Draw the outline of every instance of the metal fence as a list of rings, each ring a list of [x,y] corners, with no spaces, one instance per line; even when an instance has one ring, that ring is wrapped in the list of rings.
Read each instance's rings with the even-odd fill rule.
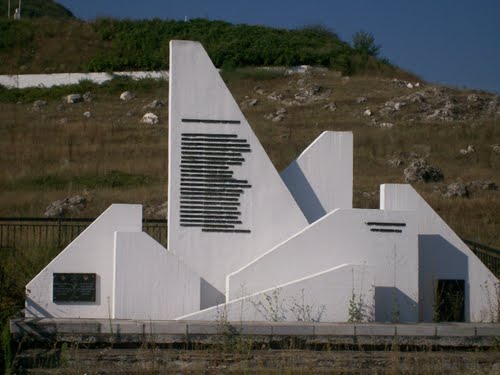
[[[51,247],[61,249],[65,247],[89,226],[96,219],[90,218],[67,219],[41,218],[0,218],[0,249],[11,248],[24,248],[28,247],[33,248]],[[166,247],[167,241],[167,220],[163,219],[147,219],[143,221],[143,230],[161,244]]]
[[[58,219],[48,218],[0,218],[0,249],[15,248],[32,248],[53,247],[61,250],[65,247],[83,231],[91,223],[96,219],[90,218],[67,219],[65,218]],[[487,267],[500,279],[500,250],[471,241],[467,240],[463,240]],[[161,244],[166,247],[167,241],[167,220],[163,219],[145,219],[143,222],[143,230]]]

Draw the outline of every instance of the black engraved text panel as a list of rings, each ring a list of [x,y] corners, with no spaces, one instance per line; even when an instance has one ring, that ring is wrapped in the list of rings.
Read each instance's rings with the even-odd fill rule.
[[[96,273],[53,273],[53,302],[96,302]]]

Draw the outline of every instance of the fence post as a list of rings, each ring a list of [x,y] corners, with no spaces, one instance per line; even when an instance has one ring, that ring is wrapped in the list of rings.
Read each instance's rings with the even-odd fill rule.
[[[61,220],[59,217],[58,222],[58,249],[61,249]]]

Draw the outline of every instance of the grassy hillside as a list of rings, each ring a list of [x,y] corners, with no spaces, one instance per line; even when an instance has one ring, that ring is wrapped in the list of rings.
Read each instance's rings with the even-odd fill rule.
[[[186,22],[159,19],[139,21],[106,19],[99,19],[90,23],[77,20],[60,21],[48,19],[32,19],[19,22],[0,20],[0,74],[91,71],[147,70],[168,69],[168,42],[172,39],[188,39],[202,42],[216,66],[226,69],[247,66],[290,66],[303,64],[324,66],[345,74],[372,73],[388,75],[404,74],[385,60],[376,57],[377,49],[358,43],[355,48],[338,38],[335,33],[320,27],[307,27],[302,29],[290,30],[248,25],[234,25],[226,22],[197,19]]]
[[[387,182],[404,183],[404,170],[414,158],[424,158],[443,172],[444,181],[413,184],[417,189],[460,236],[500,247],[499,229],[500,191],[484,187],[476,181],[500,183],[500,156],[491,146],[500,141],[500,129],[498,125],[499,99],[491,94],[451,89],[430,85],[410,89],[400,81],[371,76],[343,77],[336,72],[319,70],[304,74],[286,75],[279,71],[268,71],[246,68],[224,73],[225,79],[278,170],[282,170],[324,130],[350,130],[354,132],[354,203],[356,207],[377,207],[379,184]],[[147,216],[154,216],[156,207],[167,200],[167,106],[155,109],[144,107],[155,99],[167,102],[168,86],[166,82],[117,80],[100,87],[89,83],[67,88],[12,90],[0,94],[0,146],[3,151],[0,161],[0,216],[41,216],[50,202],[76,194],[88,194],[91,202],[78,215],[88,217],[98,215],[113,202],[131,202],[145,204]],[[443,195],[449,184],[461,181],[469,185],[469,198],[448,198]],[[74,92],[82,93],[90,90],[94,98],[90,103],[63,104],[60,96]],[[141,116],[150,110],[160,116],[160,125],[148,126],[140,123]],[[136,98],[128,102],[119,100],[119,94],[127,89],[136,92]],[[280,122],[270,119],[280,108],[286,110]],[[35,99],[45,99],[48,105],[39,109],[32,105]],[[459,152],[471,144],[477,151],[464,156]],[[83,116],[85,111],[91,111],[90,119]],[[249,99],[256,99],[258,104],[250,105]],[[367,109],[373,112],[371,116],[364,115]]]

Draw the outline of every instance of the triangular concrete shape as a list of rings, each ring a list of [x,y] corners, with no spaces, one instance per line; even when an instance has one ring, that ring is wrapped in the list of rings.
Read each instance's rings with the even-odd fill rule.
[[[202,308],[225,301],[225,275],[241,267],[308,225],[307,221],[270,160],[206,52],[200,43],[187,41],[170,41],[169,119],[169,224],[168,249],[176,254],[205,280],[202,289]]]

